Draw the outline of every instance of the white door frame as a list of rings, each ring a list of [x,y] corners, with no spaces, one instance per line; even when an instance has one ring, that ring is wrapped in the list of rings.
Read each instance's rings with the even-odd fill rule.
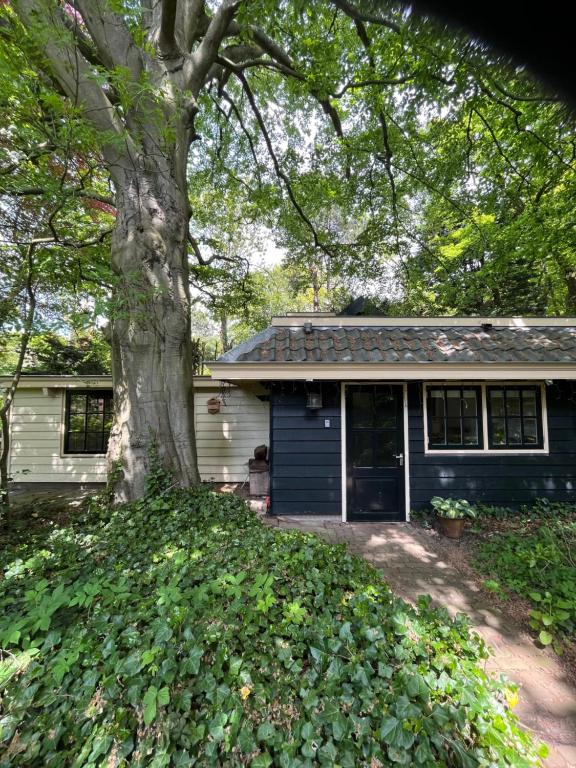
[[[346,449],[347,445],[346,404],[346,386],[351,385],[376,384],[403,386],[403,416],[404,438],[404,469],[405,491],[405,521],[410,522],[410,481],[408,405],[408,387],[407,382],[389,381],[341,381],[341,388],[341,494],[342,498],[341,505],[342,512],[341,516],[342,522],[347,522],[347,460]]]

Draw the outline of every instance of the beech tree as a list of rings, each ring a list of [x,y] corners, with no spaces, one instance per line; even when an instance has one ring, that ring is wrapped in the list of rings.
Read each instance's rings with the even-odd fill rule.
[[[151,441],[157,446],[162,461],[181,485],[198,483],[193,414],[190,267],[218,264],[218,255],[203,247],[196,222],[205,203],[201,189],[223,189],[238,196],[249,216],[274,224],[275,210],[288,203],[312,249],[327,259],[369,260],[375,246],[402,262],[414,247],[413,202],[417,194],[451,200],[450,179],[430,178],[428,162],[441,147],[441,129],[423,157],[419,141],[426,129],[455,114],[473,93],[477,105],[486,101],[499,115],[518,99],[556,108],[557,101],[526,75],[515,73],[478,41],[452,36],[428,21],[413,17],[407,7],[360,0],[288,0],[279,3],[266,0],[12,0],[3,4],[1,34],[26,55],[29,65],[83,123],[111,179],[117,213],[111,243],[111,261],[116,280],[110,322],[117,421],[110,440],[109,461],[121,465],[117,499],[134,499],[143,493]],[[336,184],[341,186],[337,204],[345,202],[348,217],[362,223],[351,243],[336,239],[322,217],[307,213],[311,193],[333,203]],[[510,129],[521,143],[525,129],[522,115]],[[313,169],[323,182],[312,184],[302,169]],[[322,208],[316,198],[312,211]]]

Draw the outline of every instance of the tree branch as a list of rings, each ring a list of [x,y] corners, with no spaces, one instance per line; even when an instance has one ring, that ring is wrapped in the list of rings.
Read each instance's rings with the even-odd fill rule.
[[[163,59],[170,60],[181,58],[182,54],[178,47],[175,37],[175,29],[177,6],[177,0],[162,0],[161,9],[161,17],[159,41],[159,46]]]
[[[51,6],[52,13],[41,13],[38,2],[34,0],[14,0],[13,7],[26,27],[38,31],[38,39],[43,41],[42,51],[48,60],[55,77],[64,92],[75,105],[82,108],[87,119],[104,135],[103,150],[106,155],[112,175],[118,178],[124,163],[137,154],[132,140],[127,134],[121,121],[101,86],[96,82],[92,68],[76,47],[68,41],[68,34],[65,26],[58,15],[56,6]]]
[[[383,17],[363,12],[347,0],[330,0],[330,2],[355,21],[359,21],[376,24],[387,28],[399,34],[401,31],[401,27],[397,24]]]
[[[225,36],[227,29],[235,14],[241,0],[222,0],[221,4],[212,18],[202,41],[198,47],[184,64],[185,79],[194,96],[197,97],[211,67],[216,60],[221,42]]]
[[[251,89],[243,72],[241,70],[235,72],[243,87],[263,137],[276,174],[284,183],[289,198],[299,216],[309,230],[312,235],[315,247],[319,248],[328,256],[333,257],[331,250],[326,245],[322,243],[313,224],[306,214],[296,198],[289,178],[282,169],[274,150],[271,139],[261,113],[257,105]]]
[[[124,19],[121,15],[113,11],[107,0],[73,0],[73,4],[78,8],[90,35],[97,49],[99,57],[107,69],[112,69],[120,65],[129,70],[134,81],[139,81],[143,67],[142,52],[135,43]]]

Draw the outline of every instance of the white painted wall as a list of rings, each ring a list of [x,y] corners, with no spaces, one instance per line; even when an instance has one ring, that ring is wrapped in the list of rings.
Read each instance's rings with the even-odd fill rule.
[[[218,414],[208,414],[206,402],[219,394],[217,389],[211,390],[201,389],[196,391],[195,400],[195,417],[199,470],[203,480],[218,482],[242,482],[248,478],[248,460],[253,457],[254,447],[263,444],[269,445],[269,403],[260,401],[255,395],[238,388],[226,388],[225,403]]]
[[[80,482],[106,482],[106,456],[81,456],[63,455],[62,448],[65,392],[64,388],[47,390],[27,387],[17,391],[11,413],[11,433],[12,439],[9,470],[14,482]],[[254,448],[262,443],[269,444],[269,403],[260,401],[255,395],[237,388],[227,389],[225,403],[218,414],[208,414],[207,400],[218,395],[219,389],[216,381],[210,389],[205,384],[197,389],[195,397],[196,409],[195,416],[199,466],[202,479],[217,482],[243,482],[248,477],[248,461],[253,455]]]

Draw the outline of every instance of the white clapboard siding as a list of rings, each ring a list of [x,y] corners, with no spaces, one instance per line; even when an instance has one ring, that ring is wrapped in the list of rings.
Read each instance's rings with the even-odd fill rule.
[[[10,474],[14,482],[24,483],[37,482],[77,482],[81,483],[106,482],[106,456],[63,456],[61,450],[64,390],[58,390],[53,394],[44,394],[42,389],[21,388],[17,391],[11,412],[11,427]]]
[[[218,482],[242,482],[248,479],[248,460],[253,457],[254,447],[263,444],[269,445],[269,403],[260,401],[256,396],[238,388],[226,389],[225,402],[218,414],[208,414],[207,401],[219,394],[217,390],[197,390],[195,398],[195,417],[199,470],[203,480]]]
[[[52,394],[46,394],[42,389],[23,388],[17,391],[11,413],[11,433],[10,474],[15,482],[77,482],[82,483],[106,481],[106,456],[62,455],[62,438],[65,390],[51,390]],[[261,401],[254,395],[237,388],[227,388],[220,414],[208,414],[207,401],[220,393],[216,381],[212,389],[204,385],[195,392],[195,418],[199,467],[202,480],[218,482],[242,482],[247,479],[248,463],[255,447],[269,441],[269,403]]]

